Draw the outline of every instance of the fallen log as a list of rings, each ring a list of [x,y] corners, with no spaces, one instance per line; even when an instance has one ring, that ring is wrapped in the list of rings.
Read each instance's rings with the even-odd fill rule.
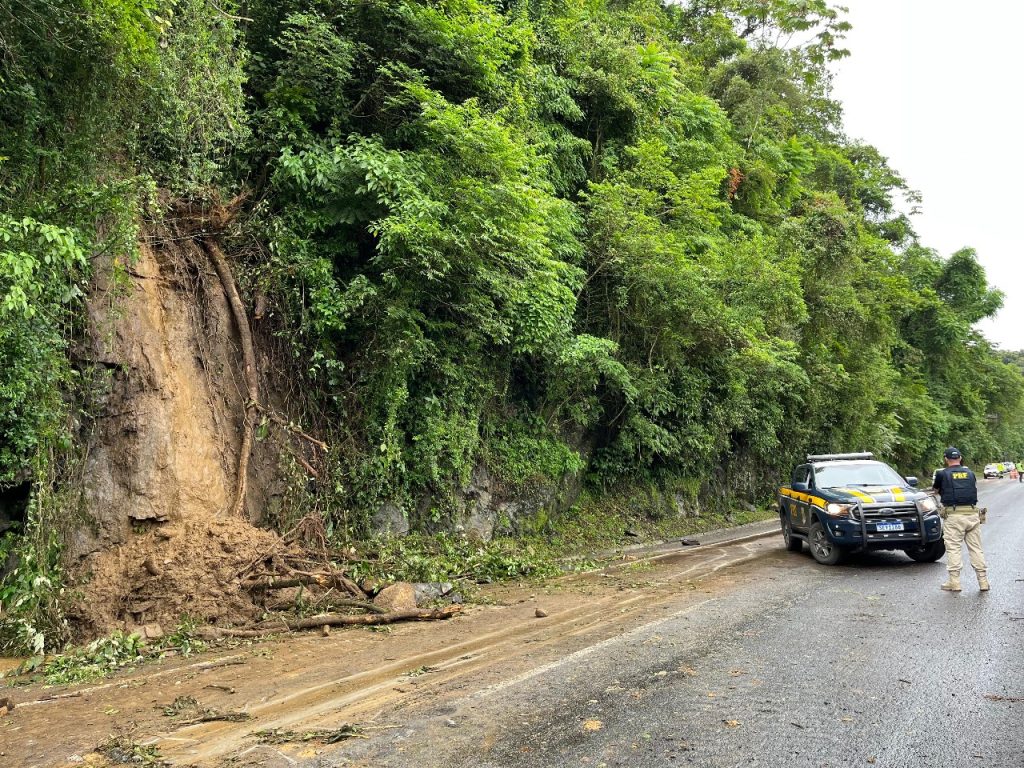
[[[199,634],[205,639],[216,639],[223,637],[253,638],[275,633],[319,628],[327,626],[366,625],[381,625],[407,621],[441,620],[450,618],[461,610],[461,606],[453,605],[438,609],[413,609],[381,614],[351,615],[339,614],[325,614],[294,620],[269,623],[259,627],[230,628],[204,627]]]
[[[378,614],[386,614],[387,610],[376,605],[372,602],[341,598],[326,597],[310,598],[310,602],[319,608],[355,608]],[[264,606],[267,611],[285,611],[294,609],[296,600],[280,600],[273,603],[268,603]]]
[[[241,586],[245,589],[251,591],[264,591],[282,589],[293,587],[314,585],[325,587],[336,587],[344,590],[358,599],[366,600],[367,596],[359,586],[341,574],[335,573],[328,573],[320,574],[300,572],[293,576],[284,577],[266,576],[258,577],[244,581]]]

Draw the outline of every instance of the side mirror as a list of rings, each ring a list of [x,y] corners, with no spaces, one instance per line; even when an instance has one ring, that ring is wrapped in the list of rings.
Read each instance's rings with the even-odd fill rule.
[[[793,482],[792,485],[792,490],[800,492],[805,492],[809,490],[809,485],[804,482]]]
[[[905,479],[910,487],[918,487],[919,483],[919,478],[912,476],[907,476]]]

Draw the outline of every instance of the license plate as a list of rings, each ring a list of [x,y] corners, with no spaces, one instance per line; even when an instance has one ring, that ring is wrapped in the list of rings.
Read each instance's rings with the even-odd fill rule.
[[[890,522],[886,523],[876,523],[876,530],[879,532],[900,531],[904,531],[904,524],[901,522]]]

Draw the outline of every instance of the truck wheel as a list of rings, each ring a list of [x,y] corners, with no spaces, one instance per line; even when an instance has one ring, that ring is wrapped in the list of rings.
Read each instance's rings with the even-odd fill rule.
[[[792,526],[787,513],[781,512],[781,520],[782,532],[786,548],[789,552],[802,552],[802,540],[792,535]]]
[[[818,563],[829,566],[838,564],[843,558],[843,550],[832,542],[820,522],[816,521],[810,526],[808,540],[812,556]]]
[[[928,563],[937,561],[944,555],[946,551],[944,542],[941,540],[930,544],[907,549],[906,554],[912,559],[917,562]]]

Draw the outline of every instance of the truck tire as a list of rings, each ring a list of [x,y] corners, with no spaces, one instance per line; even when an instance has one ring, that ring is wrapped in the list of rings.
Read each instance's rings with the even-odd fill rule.
[[[780,513],[782,532],[786,548],[789,552],[802,552],[802,540],[792,534],[792,526],[787,513],[783,511]]]
[[[916,562],[929,563],[934,562],[941,558],[946,552],[944,541],[940,540],[930,544],[916,547],[905,550],[907,555]]]
[[[844,553],[842,549],[831,541],[826,531],[819,521],[815,521],[809,529],[808,542],[812,555],[819,564],[831,566],[838,564],[843,558]]]

